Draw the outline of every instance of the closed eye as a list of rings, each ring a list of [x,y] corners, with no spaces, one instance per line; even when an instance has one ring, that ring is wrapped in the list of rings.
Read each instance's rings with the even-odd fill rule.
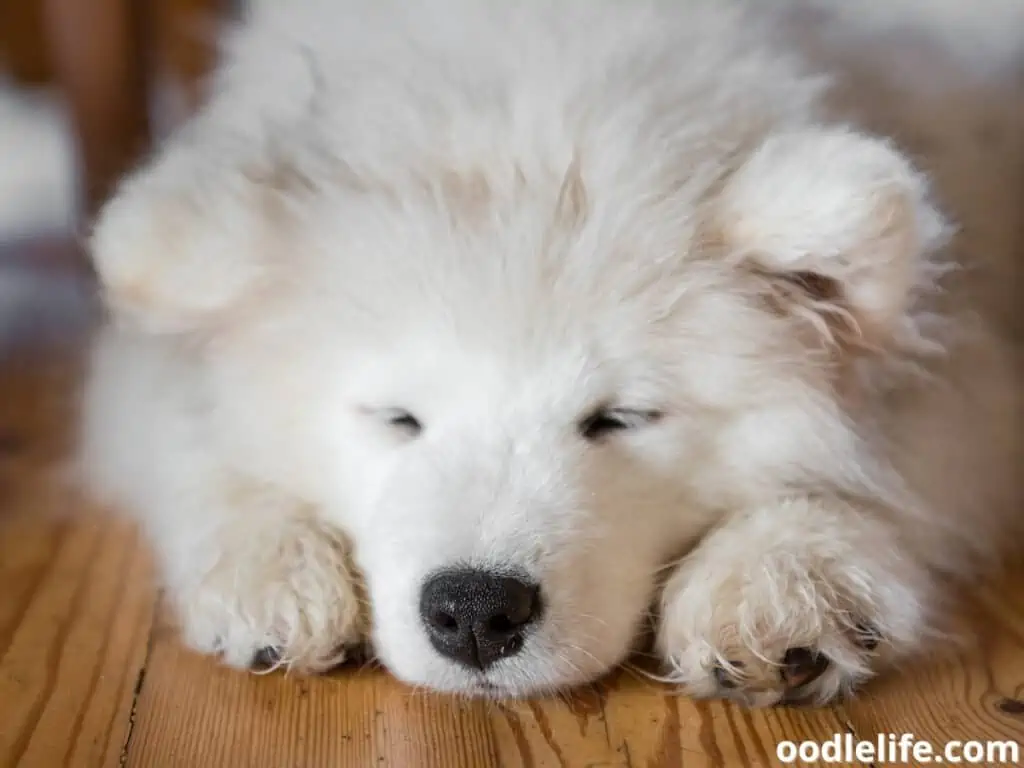
[[[390,409],[383,412],[384,417],[388,426],[400,431],[411,437],[417,437],[423,430],[423,425],[421,421],[410,412],[400,409]]]
[[[662,413],[654,410],[602,407],[593,411],[579,422],[577,428],[580,435],[588,441],[596,442],[615,433],[638,429],[658,421],[662,417]]]

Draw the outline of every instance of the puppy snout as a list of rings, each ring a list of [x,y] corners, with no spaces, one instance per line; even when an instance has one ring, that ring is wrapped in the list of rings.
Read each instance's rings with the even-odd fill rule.
[[[484,670],[501,659],[514,655],[523,647],[526,630],[540,617],[542,606],[539,586],[519,578],[478,569],[440,571],[427,579],[421,591],[420,613],[431,643],[440,654],[468,667]]]

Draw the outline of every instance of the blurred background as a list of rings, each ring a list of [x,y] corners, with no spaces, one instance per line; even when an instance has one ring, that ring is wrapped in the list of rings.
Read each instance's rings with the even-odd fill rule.
[[[219,33],[241,10],[238,0],[0,0],[0,361],[19,349],[61,337],[82,324],[91,308],[89,270],[82,246],[92,218],[118,179],[198,105],[202,98],[204,78],[215,61]]]

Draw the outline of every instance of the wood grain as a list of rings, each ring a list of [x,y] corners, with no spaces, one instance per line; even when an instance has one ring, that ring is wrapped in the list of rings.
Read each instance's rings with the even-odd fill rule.
[[[136,685],[143,662],[152,608],[149,568],[131,529],[103,522],[42,521],[31,515],[5,520],[0,538],[0,557],[3,563],[4,601],[0,616],[0,742],[0,765],[52,768],[60,766],[116,766],[120,761]],[[46,505],[61,503],[54,498]]]
[[[620,672],[600,684],[564,696],[519,702],[496,703],[414,692],[377,668],[343,670],[325,678],[295,679],[279,674],[260,676],[220,668],[180,647],[169,622],[161,622],[156,630],[127,761],[128,766],[255,768],[259,766],[370,766],[441,768],[620,766],[776,766],[775,745],[781,738],[824,739],[846,728],[838,711],[779,709],[753,713],[720,703],[693,702],[629,673]]]
[[[1016,740],[1024,747],[1024,574],[1024,568],[1018,568],[1003,581],[971,596],[965,606],[960,652],[946,651],[929,660],[916,663],[901,674],[880,681],[871,689],[871,697],[855,700],[846,707],[854,729],[864,733],[909,733],[937,744],[949,740]]]
[[[317,679],[235,672],[188,651],[179,644],[169,617],[159,609],[147,552],[132,527],[89,509],[57,472],[65,450],[78,368],[73,351],[83,343],[88,318],[73,323],[61,307],[64,343],[0,362],[0,767],[253,768],[431,768],[676,768],[696,766],[774,766],[779,741],[825,740],[842,733],[873,741],[879,733],[909,732],[940,744],[947,739],[1024,739],[1024,567],[971,599],[967,619],[978,638],[958,652],[882,680],[853,702],[827,709],[747,711],[721,703],[690,701],[630,670],[621,670],[599,684],[559,697],[499,704],[414,692],[377,668],[351,669]],[[53,325],[45,338],[53,344]]]
[[[70,385],[78,369],[69,346],[60,343],[61,356],[43,355],[17,344],[18,356],[5,359],[0,370],[0,766],[55,768],[62,766],[118,766],[152,622],[153,598],[148,557],[131,526],[113,522],[96,511],[86,514],[87,507],[61,475],[60,459],[65,454],[71,413]],[[50,314],[60,321],[25,323],[24,330],[53,340],[58,334],[65,343],[80,342],[87,327],[84,316],[68,316],[63,306]],[[0,280],[14,266],[6,259],[0,263]],[[51,271],[53,281],[67,280],[66,270]]]

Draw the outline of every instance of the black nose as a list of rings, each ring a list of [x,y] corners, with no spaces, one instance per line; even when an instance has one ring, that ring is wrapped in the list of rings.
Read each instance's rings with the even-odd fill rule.
[[[537,586],[509,576],[481,570],[466,569],[439,572],[426,580],[421,593],[420,612],[433,647],[441,654],[465,665],[483,670],[501,659],[515,654],[522,648],[525,630],[539,617],[541,609],[539,590]]]

